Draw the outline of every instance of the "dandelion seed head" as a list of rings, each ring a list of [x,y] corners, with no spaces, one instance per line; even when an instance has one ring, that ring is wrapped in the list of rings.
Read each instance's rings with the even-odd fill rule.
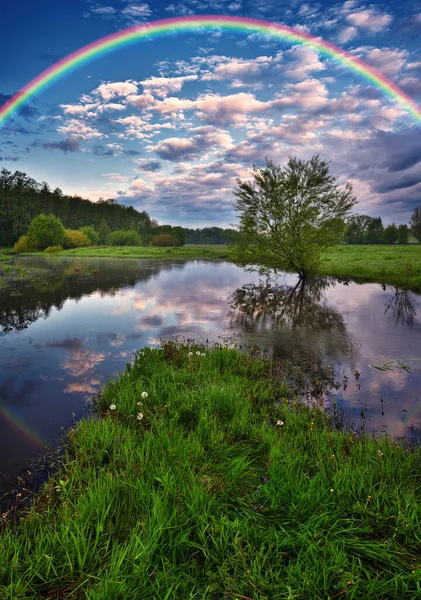
[[[141,397],[145,399],[146,398],[148,397],[148,393],[145,391],[141,393]]]
[[[114,410],[116,409],[116,405],[115,404],[111,404],[109,408],[111,409],[109,410]]]
[[[139,414],[138,412],[137,419],[140,421],[143,417],[144,416],[143,413],[140,412]]]

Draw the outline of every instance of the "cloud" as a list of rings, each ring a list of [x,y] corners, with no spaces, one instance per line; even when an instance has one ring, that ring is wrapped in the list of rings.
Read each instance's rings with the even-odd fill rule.
[[[386,13],[381,13],[376,9],[370,9],[372,8],[359,11],[355,11],[347,15],[346,21],[355,27],[358,27],[369,30],[371,32],[378,32],[390,25],[393,19],[392,16]]]
[[[65,153],[81,152],[82,149],[77,139],[72,136],[70,136],[64,140],[57,142],[45,142],[41,145],[46,149],[59,150]]]
[[[108,101],[113,98],[120,97],[125,97],[129,95],[137,94],[138,89],[135,81],[131,80],[127,80],[123,82],[110,82],[102,84],[92,91],[92,94],[99,96],[104,100]]]
[[[232,147],[232,138],[227,132],[209,127],[202,127],[191,130],[197,132],[197,134],[188,138],[168,138],[160,142],[155,146],[147,148],[153,151],[162,159],[173,161],[177,161],[181,159],[193,158],[208,149],[213,147],[226,149]]]
[[[400,73],[406,65],[409,53],[404,48],[403,50],[386,48],[374,48],[370,49],[363,48],[354,50],[358,55],[361,51],[364,55],[364,61],[383,74],[389,77]]]
[[[154,96],[164,98],[171,92],[179,92],[186,81],[193,81],[198,79],[198,75],[187,75],[179,77],[156,77],[154,76],[142,81],[137,82],[144,87],[147,92],[153,93]]]
[[[286,52],[286,55],[292,59],[288,66],[287,70],[285,71],[285,75],[292,79],[299,80],[304,79],[310,75],[313,71],[321,71],[326,69],[325,65],[320,61],[318,53],[312,49],[304,46],[295,46]]]
[[[79,138],[85,140],[93,139],[103,137],[108,137],[92,127],[87,125],[84,121],[81,121],[76,119],[72,119],[65,125],[59,126],[57,129],[58,132],[64,135],[70,136],[75,139]]]
[[[272,103],[273,106],[279,109],[292,107],[296,107],[311,112],[316,111],[325,106],[328,102],[328,91],[324,83],[316,79],[311,79],[295,84],[290,84],[286,86],[284,92],[278,93]]]
[[[411,96],[421,96],[421,79],[414,77],[407,77],[399,80],[399,85],[404,92]]]
[[[258,114],[266,112],[271,108],[270,104],[257,100],[253,94],[249,93],[239,93],[234,95],[222,96],[217,94],[213,95],[207,95],[200,98],[195,102],[195,107],[197,111],[196,115],[199,120],[208,123],[220,125],[234,124],[243,125],[247,124],[247,114]]]
[[[120,144],[112,143],[102,145],[95,145],[93,149],[93,154],[97,156],[110,157],[114,156],[122,152],[124,150]]]
[[[146,159],[142,158],[135,161],[135,163],[142,171],[151,172],[156,172],[160,170],[162,166],[162,163],[156,160],[150,159]]]
[[[338,35],[338,39],[341,44],[344,44],[350,41],[355,38],[358,34],[356,27],[350,26],[344,28],[340,31]]]

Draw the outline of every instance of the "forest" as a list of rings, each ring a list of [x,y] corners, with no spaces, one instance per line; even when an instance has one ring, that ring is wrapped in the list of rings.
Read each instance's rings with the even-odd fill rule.
[[[92,225],[100,235],[99,244],[106,244],[109,232],[135,230],[140,236],[143,243],[148,243],[152,237],[158,233],[167,233],[183,239],[183,243],[196,244],[226,244],[231,236],[236,234],[234,230],[211,227],[200,229],[191,229],[158,224],[146,211],[138,211],[132,206],[119,205],[115,199],[100,199],[96,203],[77,195],[71,196],[65,195],[60,188],[51,189],[47,182],[39,183],[22,171],[12,172],[3,168],[0,174],[0,247],[12,247],[21,236],[25,235],[32,220],[40,214],[53,214],[61,220],[65,227],[73,230]]]

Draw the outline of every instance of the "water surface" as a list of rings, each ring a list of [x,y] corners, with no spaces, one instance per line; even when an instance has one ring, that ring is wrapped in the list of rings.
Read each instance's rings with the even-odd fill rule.
[[[295,276],[289,275],[279,279],[276,285],[259,284],[259,277],[227,262],[93,258],[15,257],[15,263],[21,266],[43,269],[32,283],[21,280],[0,295],[0,490],[7,490],[28,461],[59,438],[61,432],[84,414],[86,403],[109,379],[117,376],[138,349],[146,345],[156,347],[162,339],[173,337],[195,338],[200,341],[234,341],[245,346],[256,344],[266,349],[269,355],[294,361],[312,370],[331,365],[339,381],[348,376],[347,384],[334,391],[329,398],[344,408],[356,427],[386,432],[394,437],[405,436],[416,443],[421,416],[421,341],[420,296],[375,284],[356,285],[324,280],[300,287]],[[373,367],[386,364],[383,371]]]

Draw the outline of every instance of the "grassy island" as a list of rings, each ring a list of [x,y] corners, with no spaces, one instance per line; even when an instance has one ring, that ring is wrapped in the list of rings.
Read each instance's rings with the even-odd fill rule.
[[[376,439],[337,427],[334,416],[302,402],[290,379],[270,360],[227,347],[202,348],[193,344],[167,342],[159,349],[143,348],[116,381],[111,381],[95,400],[95,417],[79,421],[68,434],[61,469],[49,479],[28,511],[13,520],[13,510],[3,515],[0,542],[0,597],[5,600],[78,600],[201,599],[243,598],[251,600],[353,598],[357,600],[379,598],[415,599],[421,597],[421,451],[387,439]]]

